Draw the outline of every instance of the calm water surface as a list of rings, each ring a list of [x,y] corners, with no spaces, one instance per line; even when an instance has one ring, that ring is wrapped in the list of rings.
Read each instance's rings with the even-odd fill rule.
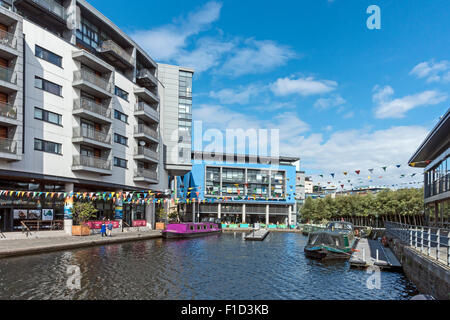
[[[297,234],[271,233],[264,242],[245,242],[240,232],[235,234],[224,234],[189,240],[154,240],[82,249],[24,257],[0,260],[0,299],[205,299],[236,300],[241,299],[282,300],[323,299],[408,299],[417,293],[414,287],[403,274],[388,272],[381,273],[381,289],[369,290],[366,285],[370,275],[366,271],[350,269],[348,262],[323,263],[306,259],[303,252],[307,237]],[[67,288],[67,268],[70,264],[80,266],[82,278],[80,291],[74,291]]]

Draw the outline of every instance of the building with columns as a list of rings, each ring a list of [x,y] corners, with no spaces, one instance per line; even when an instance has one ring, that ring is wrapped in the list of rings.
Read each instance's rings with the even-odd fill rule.
[[[266,157],[256,157],[241,155],[217,154],[212,155],[207,153],[193,152],[192,171],[179,180],[179,194],[192,201],[184,208],[184,219],[190,221],[194,220],[198,221],[204,218],[218,218],[228,222],[242,223],[289,224],[295,225],[297,221],[295,192],[296,182],[296,167],[294,163],[299,158],[285,157],[276,158]]]
[[[125,192],[152,190],[160,196],[169,195],[169,178],[178,163],[169,163],[166,171],[165,159],[166,145],[178,150],[177,141],[164,142],[164,125],[171,126],[170,110],[165,112],[161,93],[164,87],[158,77],[158,64],[134,41],[94,7],[84,0],[2,0],[0,8],[0,191],[22,191],[26,194],[0,192],[0,231],[21,231],[23,221],[35,219],[39,210],[53,210],[55,220],[64,221],[68,232],[71,224],[70,213],[71,204],[64,198],[47,196],[51,194],[95,194],[99,192]],[[100,218],[123,220],[127,226],[145,219],[151,227],[154,222],[155,204],[136,205],[101,199],[94,202]],[[179,77],[186,77],[179,68]],[[178,148],[182,151],[187,140]],[[173,115],[178,120],[180,113]],[[188,91],[192,95],[192,84]]]

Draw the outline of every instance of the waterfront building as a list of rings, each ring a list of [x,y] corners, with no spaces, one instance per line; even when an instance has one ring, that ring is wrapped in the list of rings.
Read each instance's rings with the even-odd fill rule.
[[[64,220],[64,199],[44,196],[48,193],[95,193],[100,191],[125,192],[152,190],[160,197],[168,194],[168,176],[174,173],[164,167],[164,137],[161,133],[163,121],[169,128],[171,110],[165,112],[160,93],[164,87],[158,79],[158,64],[134,41],[94,7],[84,0],[2,0],[0,11],[0,190],[15,190],[43,194],[37,197],[0,196],[0,227],[2,231],[20,231],[24,220],[36,218],[37,210],[52,210],[54,220]],[[154,221],[155,204],[124,204],[105,199],[95,201],[99,218],[121,219],[128,225],[145,220],[151,227]],[[66,230],[70,230],[71,220],[65,219]],[[177,145],[177,140],[166,143],[172,146]]]
[[[303,171],[298,170],[296,173],[296,188],[295,197],[297,205],[297,209],[304,205],[305,197],[305,172]]]
[[[410,166],[418,168],[424,168],[424,188],[425,210],[426,221],[429,225],[450,228],[450,108],[436,125],[413,155],[409,162]]]
[[[189,221],[207,218],[220,218],[224,221],[237,223],[290,224],[295,225],[297,221],[295,193],[296,179],[296,167],[294,163],[300,159],[289,157],[272,158],[268,157],[254,157],[246,155],[214,154],[200,152],[192,152],[192,171],[179,180],[179,193],[192,203],[184,207],[184,218]]]

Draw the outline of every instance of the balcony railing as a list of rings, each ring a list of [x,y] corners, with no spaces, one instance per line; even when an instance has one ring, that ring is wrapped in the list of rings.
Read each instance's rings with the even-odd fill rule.
[[[58,3],[52,0],[31,0],[35,3],[64,20],[66,19],[66,15],[64,7],[62,6]]]
[[[3,153],[15,154],[16,152],[17,142],[13,140],[9,139],[0,138],[0,152]]]
[[[106,170],[112,170],[112,165],[111,161],[105,158],[92,157],[88,156],[81,155],[79,156],[74,156],[73,159],[73,166],[81,166],[99,169]]]
[[[143,111],[146,113],[150,114],[150,116],[158,120],[159,120],[159,114],[157,110],[155,110],[155,108],[149,105],[144,102],[139,102],[136,106],[135,110],[138,111]]]
[[[81,69],[80,71],[75,71],[74,74],[74,81],[82,81],[80,80],[86,81],[99,87],[109,92],[111,92],[111,87],[110,82],[103,78],[104,77],[99,76],[92,72],[85,69]]]
[[[107,118],[111,118],[111,109],[102,104],[90,99],[83,97],[78,100],[74,100],[74,110],[78,110],[83,109],[97,114]]]
[[[76,138],[86,138],[107,144],[111,144],[111,135],[107,133],[100,131],[97,130],[80,127],[75,127],[77,128],[73,128],[73,137]]]
[[[152,170],[144,169],[138,168],[140,169],[135,170],[135,177],[138,178],[145,178],[150,179],[157,180],[157,172]]]
[[[1,80],[14,84],[16,83],[16,80],[14,76],[14,72],[13,69],[10,68],[0,67],[0,80]]]
[[[17,118],[17,109],[13,105],[8,103],[0,102],[0,116],[3,117],[16,120]]]
[[[150,71],[148,69],[144,68],[144,69],[139,70],[137,74],[137,78],[147,78],[151,80],[156,86],[158,82],[158,81],[154,74]]]
[[[425,197],[427,198],[431,197],[448,192],[450,191],[450,174],[446,174],[448,175],[443,176],[430,184],[425,185]]]
[[[7,46],[16,50],[17,44],[15,40],[15,35],[6,31],[0,30],[0,44],[3,45]]]
[[[157,152],[145,147],[140,146],[134,151],[136,151],[136,155],[141,156],[145,156],[151,158],[155,160],[158,160],[159,157],[158,152]]]
[[[135,126],[135,134],[144,134],[148,135],[157,140],[158,140],[158,135],[157,131],[145,125],[141,124]]]
[[[97,50],[101,52],[106,52],[111,51],[115,53],[115,55],[116,55],[129,64],[132,65],[134,64],[134,60],[132,56],[125,50],[113,41],[111,40],[106,40],[101,43],[101,45]]]

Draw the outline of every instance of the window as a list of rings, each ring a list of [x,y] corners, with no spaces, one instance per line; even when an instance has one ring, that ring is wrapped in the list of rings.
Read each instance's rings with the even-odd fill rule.
[[[44,79],[37,76],[35,76],[35,87],[42,90],[52,93],[59,96],[62,96],[62,88],[61,86]]]
[[[116,95],[125,100],[128,101],[128,92],[125,91],[116,86],[115,89],[115,95]]]
[[[36,151],[40,151],[50,153],[61,155],[62,155],[62,144],[46,141],[35,138],[34,141],[34,148]]]
[[[121,135],[115,133],[114,136],[114,142],[117,143],[127,146],[128,146],[128,138],[125,137]]]
[[[84,19],[82,19],[80,28],[76,32],[76,37],[84,43],[89,46],[95,49],[99,46],[99,31],[97,27],[88,21]]]
[[[36,107],[35,106],[34,118],[40,120],[62,126],[62,116],[58,114],[49,111]]]
[[[127,160],[115,157],[114,158],[114,166],[122,168],[127,169]]]
[[[119,120],[125,123],[128,123],[128,116],[125,114],[117,110],[114,110],[114,118]]]
[[[35,45],[35,56],[42,59],[47,61],[51,63],[60,67],[62,67],[62,57],[51,52],[37,45]]]

